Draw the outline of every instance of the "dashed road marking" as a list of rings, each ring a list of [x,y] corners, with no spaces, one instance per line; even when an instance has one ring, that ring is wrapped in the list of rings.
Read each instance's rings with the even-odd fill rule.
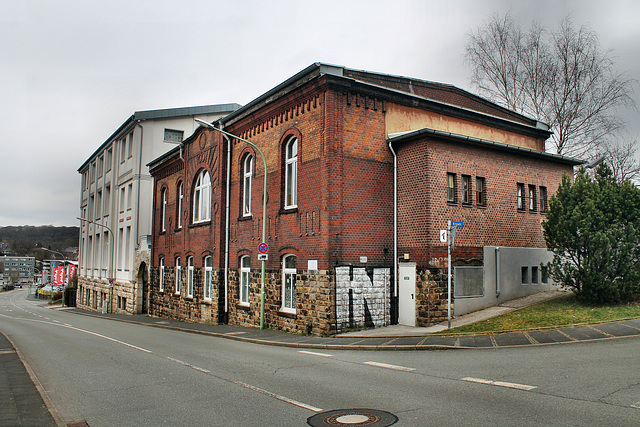
[[[202,368],[199,367],[180,360],[169,357],[167,357],[167,359],[193,369],[200,372],[207,373],[211,373],[209,370]]]
[[[483,384],[503,387],[521,390],[528,391],[538,388],[535,386],[533,386],[515,383],[506,382],[475,378],[470,377],[466,377],[461,379],[463,381],[473,382]]]
[[[407,367],[389,364],[378,362],[369,361],[363,363],[366,365],[378,367],[395,370],[409,372],[417,370],[414,368]]]
[[[333,357],[333,355],[331,354],[322,353],[309,351],[303,350],[302,350],[298,352],[300,353],[310,355],[318,356],[323,357]]]
[[[321,412],[324,410],[286,397],[285,397],[251,385],[241,382],[234,382],[234,383],[250,390],[258,392],[296,406],[316,412]]]

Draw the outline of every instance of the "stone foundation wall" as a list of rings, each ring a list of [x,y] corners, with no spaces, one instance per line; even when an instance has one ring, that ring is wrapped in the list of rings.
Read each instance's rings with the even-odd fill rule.
[[[448,296],[447,287],[447,270],[418,268],[416,272],[416,326],[421,327],[434,325],[447,320],[447,300]],[[453,297],[452,299],[452,314],[453,312]],[[453,281],[452,283],[452,296],[453,294]]]
[[[78,277],[78,290],[76,298],[77,308],[93,311],[101,312],[104,301],[112,300],[112,312],[123,314],[135,314],[136,312],[134,289],[134,285],[126,282],[114,282],[113,289],[111,289],[108,280],[83,277]]]

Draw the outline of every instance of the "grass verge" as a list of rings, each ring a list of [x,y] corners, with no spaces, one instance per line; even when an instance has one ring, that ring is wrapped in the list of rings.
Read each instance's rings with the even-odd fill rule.
[[[566,326],[575,324],[604,322],[634,317],[640,317],[640,302],[613,306],[608,305],[598,306],[586,305],[577,300],[575,295],[569,295],[521,309],[487,320],[442,331],[441,334],[462,333],[498,332],[525,329]]]

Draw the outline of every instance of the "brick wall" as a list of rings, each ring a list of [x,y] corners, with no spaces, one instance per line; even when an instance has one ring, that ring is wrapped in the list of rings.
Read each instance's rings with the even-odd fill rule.
[[[533,184],[539,197],[541,187],[547,187],[548,197],[555,193],[564,173],[572,174],[572,167],[522,155],[454,142],[426,138],[398,146],[399,228],[399,254],[410,253],[412,260],[423,266],[446,267],[447,246],[439,241],[439,230],[446,229],[448,220],[464,221],[464,228],[458,229],[455,237],[456,247],[453,256],[456,265],[481,265],[483,246],[545,247],[541,224],[545,217],[540,211],[540,202],[536,200],[536,211],[529,211],[527,202],[525,211],[517,210],[516,183],[523,183],[526,189]],[[447,203],[447,171],[456,174],[457,199],[455,203]],[[466,206],[462,202],[462,175],[470,175],[472,186],[472,203]],[[476,177],[485,178],[486,190],[486,207],[478,206],[476,199]]]

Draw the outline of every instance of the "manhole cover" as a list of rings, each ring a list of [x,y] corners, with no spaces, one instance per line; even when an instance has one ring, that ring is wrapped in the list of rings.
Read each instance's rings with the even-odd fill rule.
[[[307,423],[314,427],[338,426],[339,427],[345,426],[356,427],[386,427],[394,424],[399,420],[396,416],[388,412],[384,411],[369,409],[344,409],[321,412],[307,419]]]

